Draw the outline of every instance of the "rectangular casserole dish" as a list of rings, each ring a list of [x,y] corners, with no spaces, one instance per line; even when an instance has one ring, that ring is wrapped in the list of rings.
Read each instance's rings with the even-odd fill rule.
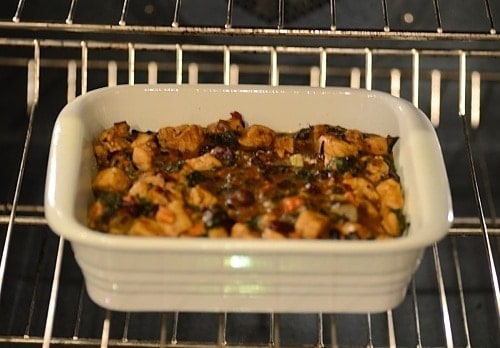
[[[408,102],[381,92],[335,88],[200,85],[165,85],[120,86],[95,90],[77,98],[62,110],[54,126],[46,178],[45,211],[49,225],[55,232],[71,243],[78,264],[82,271],[90,298],[104,308],[123,311],[208,311],[249,312],[379,312],[394,308],[403,300],[408,285],[422,257],[425,248],[445,236],[453,218],[449,185],[439,143],[433,128],[425,115]],[[92,199],[91,181],[96,172],[91,143],[103,129],[125,119],[135,129],[156,131],[162,126],[195,123],[204,125],[227,117],[233,111],[239,111],[249,124],[263,124],[280,131],[294,131],[312,124],[326,123],[399,138],[394,150],[397,171],[401,176],[406,202],[405,210],[410,226],[405,235],[397,239],[369,241],[309,240],[232,240],[151,238],[111,235],[89,230],[85,224],[87,209]]]

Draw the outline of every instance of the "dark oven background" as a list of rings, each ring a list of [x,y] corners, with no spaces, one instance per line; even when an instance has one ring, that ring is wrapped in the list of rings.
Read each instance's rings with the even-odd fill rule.
[[[500,37],[494,29],[500,25],[500,7],[497,3],[479,0],[457,1],[300,1],[205,1],[199,0],[75,1],[5,0],[0,3],[0,156],[3,164],[0,170],[0,346],[44,345],[203,346],[227,345],[240,346],[323,346],[500,346],[498,309],[499,292],[494,288],[492,267],[499,264],[497,209],[500,204],[500,153],[498,100],[500,96]],[[96,306],[88,298],[70,246],[47,228],[43,213],[43,190],[50,137],[54,121],[63,106],[79,94],[111,84],[157,82],[171,83],[241,83],[344,86],[379,89],[413,101],[433,120],[440,140],[452,190],[455,220],[447,238],[428,249],[402,304],[392,312],[360,315],[313,313],[305,315],[270,313],[112,313]],[[475,170],[471,171],[468,154],[469,145]],[[459,117],[461,101],[465,101],[465,115]],[[475,197],[475,184],[482,204],[480,210]],[[263,29],[244,32],[243,28]],[[230,52],[231,62],[224,61]]]

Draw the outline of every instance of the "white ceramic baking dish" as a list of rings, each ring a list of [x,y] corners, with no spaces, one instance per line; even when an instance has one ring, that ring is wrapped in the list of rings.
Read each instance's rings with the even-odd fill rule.
[[[439,144],[433,128],[425,115],[406,101],[381,92],[335,88],[199,85],[193,86],[163,85],[135,85],[99,89],[85,94],[66,106],[60,114],[54,127],[47,173],[45,200],[46,217],[51,228],[71,243],[77,261],[82,270],[89,296],[100,306],[115,310],[138,311],[341,312],[378,312],[396,307],[403,300],[408,285],[420,261],[425,248],[444,236],[453,218],[448,180]],[[406,211],[411,224],[405,236],[391,240],[369,241],[307,240],[238,240],[180,239],[116,236],[89,230],[85,225],[87,207],[93,198],[90,183],[96,171],[91,144],[100,131],[118,121],[126,120],[134,129],[155,130],[162,126],[189,123],[208,124],[220,118],[227,118],[235,110],[240,112],[250,124],[261,123],[281,131],[295,131],[310,124],[327,123],[368,132],[401,137],[394,149],[397,169],[401,176],[406,198]]]

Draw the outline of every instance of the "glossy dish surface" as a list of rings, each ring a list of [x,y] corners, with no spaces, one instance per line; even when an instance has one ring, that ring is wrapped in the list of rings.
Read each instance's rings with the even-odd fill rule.
[[[448,181],[439,143],[432,126],[425,115],[409,103],[381,92],[337,88],[198,85],[194,86],[162,85],[136,85],[105,88],[87,93],[66,106],[61,112],[54,127],[46,179],[45,206],[48,223],[55,232],[71,242],[78,263],[82,270],[90,297],[101,306],[116,310],[139,311],[177,310],[181,311],[376,312],[393,308],[400,303],[425,248],[445,236],[453,217]],[[410,223],[407,234],[397,239],[370,241],[307,240],[278,240],[190,239],[152,238],[110,235],[89,230],[85,224],[88,207],[93,198],[91,181],[97,170],[92,150],[92,142],[101,131],[116,122],[126,120],[133,128],[145,131],[157,129],[167,124],[175,126],[188,123],[207,124],[237,109],[251,125],[257,123],[282,131],[291,131],[319,123],[333,124],[366,132],[400,137],[393,151],[397,168],[400,175],[406,200],[405,213]]]

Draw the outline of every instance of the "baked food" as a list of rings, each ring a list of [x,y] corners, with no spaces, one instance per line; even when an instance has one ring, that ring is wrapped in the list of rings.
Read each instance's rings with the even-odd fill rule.
[[[100,134],[93,147],[98,171],[91,185],[96,197],[88,211],[88,227],[108,233],[146,236],[262,238],[276,239],[293,238],[318,239],[381,239],[401,236],[408,226],[404,212],[404,196],[400,179],[396,171],[392,149],[398,138],[362,132],[358,130],[323,124],[309,126],[291,133],[279,132],[262,125],[247,125],[239,112],[232,112],[231,117],[206,126],[191,124],[164,127],[154,132],[133,131],[126,122],[117,123]]]

